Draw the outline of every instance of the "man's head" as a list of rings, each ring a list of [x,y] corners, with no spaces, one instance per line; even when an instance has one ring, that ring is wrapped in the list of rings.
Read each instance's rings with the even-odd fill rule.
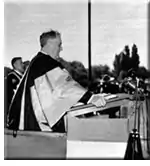
[[[13,68],[21,73],[24,73],[24,65],[22,61],[22,58],[20,57],[16,57],[12,59],[11,63]]]
[[[40,37],[40,40],[41,50],[45,52],[49,55],[51,56],[55,59],[57,59],[59,56],[59,54],[62,49],[62,45],[61,36],[59,32],[52,30],[50,30],[50,31],[42,33]]]

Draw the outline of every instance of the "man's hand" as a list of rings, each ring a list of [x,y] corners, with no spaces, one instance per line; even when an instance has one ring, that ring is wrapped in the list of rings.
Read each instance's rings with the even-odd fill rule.
[[[101,94],[93,94],[89,100],[88,103],[91,103],[97,107],[105,106],[106,105],[106,101],[103,95]]]

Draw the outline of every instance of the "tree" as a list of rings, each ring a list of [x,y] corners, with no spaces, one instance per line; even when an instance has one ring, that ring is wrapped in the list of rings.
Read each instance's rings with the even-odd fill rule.
[[[150,78],[150,71],[145,68],[144,66],[140,66],[137,71],[136,74],[137,76],[143,78],[143,79]]]
[[[110,69],[108,65],[100,65],[100,68],[102,75],[106,74],[110,74]]]
[[[94,80],[101,77],[102,74],[101,69],[99,65],[96,65],[92,66],[92,80]]]
[[[112,72],[111,74],[110,69],[108,65],[95,65],[93,66],[92,67],[92,80],[95,81],[99,79],[105,74],[112,75]]]
[[[131,61],[130,54],[130,50],[128,45],[127,44],[124,48],[124,59],[122,63],[124,63],[122,65],[122,69],[126,71],[130,69],[131,67]]]
[[[131,63],[132,68],[137,69],[138,69],[140,62],[140,61],[139,58],[140,60],[138,53],[138,49],[136,45],[134,44],[133,43],[132,50]]]
[[[117,77],[118,77],[121,70],[122,69],[121,64],[121,59],[120,55],[117,55],[116,53],[115,58],[115,59],[113,63],[114,68],[113,73],[114,71],[114,76]]]
[[[68,62],[63,59],[64,58],[59,58],[59,61],[65,68],[70,74],[75,81],[76,81],[81,85],[86,88],[87,88],[88,84],[88,78],[87,71],[84,66],[81,62],[77,61]]]
[[[128,75],[127,71],[123,70],[121,70],[118,77],[118,81],[120,81],[124,79],[126,76],[127,78],[127,73]]]
[[[74,80],[75,80],[79,83],[84,87],[87,88],[88,84],[88,76],[87,71],[82,63],[78,61],[74,61],[70,63],[71,67],[71,74]]]
[[[127,74],[127,71],[132,68],[136,69],[137,70],[139,66],[140,61],[139,58],[137,46],[134,44],[132,47],[132,55],[130,58],[130,50],[128,45],[125,46],[123,51],[121,52],[117,55],[115,55],[115,59],[113,63],[114,69],[114,74],[116,78],[117,76],[119,80],[124,78]]]
[[[124,52],[126,56],[130,57],[130,50],[128,45],[127,44],[124,48]]]

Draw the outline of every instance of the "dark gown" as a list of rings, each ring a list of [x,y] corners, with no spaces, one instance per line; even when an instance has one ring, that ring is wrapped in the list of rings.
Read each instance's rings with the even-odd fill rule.
[[[7,77],[6,81],[6,85],[7,99],[8,102],[7,103],[8,108],[10,104],[16,89],[18,84],[19,84],[20,80],[22,77],[22,76],[15,71],[14,70],[10,72]]]
[[[30,86],[31,88],[34,84],[35,79],[36,79],[43,75],[47,72],[52,70],[58,67],[62,69],[63,69],[63,66],[57,61],[52,58],[48,55],[42,54],[44,53],[39,52],[32,60],[26,72],[23,77],[19,87],[18,88],[17,93],[16,93],[12,103],[11,104],[9,111],[8,122],[8,128],[16,130],[20,129],[19,128],[20,119],[21,109],[22,95],[25,87],[24,109],[24,130],[30,130],[41,131],[40,127],[38,123],[33,109],[31,97]],[[63,114],[60,119],[52,128],[53,131],[62,132],[60,131],[64,132],[64,127]],[[79,98],[80,101],[86,103],[86,102],[89,98],[91,96],[88,92],[84,91],[86,92]]]

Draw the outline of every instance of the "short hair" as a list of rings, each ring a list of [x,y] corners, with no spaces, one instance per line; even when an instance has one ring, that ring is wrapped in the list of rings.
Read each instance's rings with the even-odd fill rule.
[[[44,47],[46,45],[47,41],[49,38],[53,39],[57,37],[58,36],[60,36],[60,33],[59,32],[54,30],[50,30],[50,31],[45,32],[40,35],[40,43],[41,47]]]
[[[22,60],[22,58],[20,57],[15,57],[11,60],[11,64],[14,69],[14,63],[18,60]]]

